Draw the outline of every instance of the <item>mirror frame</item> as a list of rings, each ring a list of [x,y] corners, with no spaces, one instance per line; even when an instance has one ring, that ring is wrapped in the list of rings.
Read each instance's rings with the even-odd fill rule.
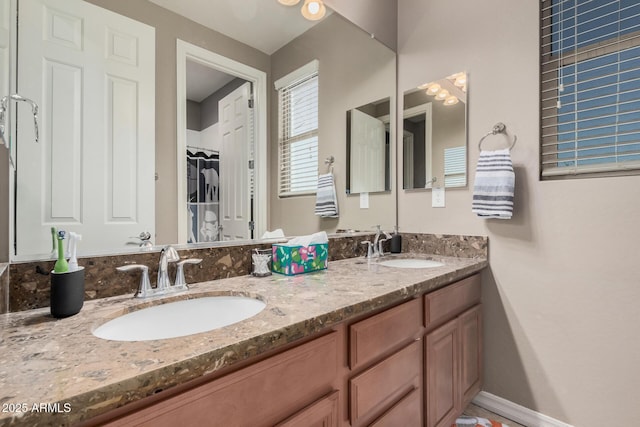
[[[267,124],[268,120],[267,105],[267,76],[264,72],[234,60],[182,40],[177,39],[176,47],[177,57],[176,61],[177,85],[177,161],[178,231],[178,244],[186,244],[188,235],[186,207],[187,201],[187,174],[185,156],[187,144],[186,137],[187,122],[186,69],[186,61],[190,60],[241,78],[252,83],[254,88],[254,119],[255,139],[254,162],[254,206],[259,208],[253,210],[254,226],[254,236],[262,236],[267,229],[268,192],[267,183]]]

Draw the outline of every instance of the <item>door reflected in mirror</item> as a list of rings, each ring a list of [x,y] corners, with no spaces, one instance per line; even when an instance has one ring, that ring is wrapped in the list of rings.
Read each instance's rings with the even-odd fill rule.
[[[403,162],[403,189],[429,189],[435,187],[455,188],[467,186],[467,101],[468,77],[466,73],[457,73],[442,79],[425,84],[404,93],[403,132],[402,158]]]
[[[347,194],[353,194],[390,191],[390,166],[389,162],[390,154],[390,98],[388,97],[358,107],[347,111],[347,157],[348,161],[347,176]]]

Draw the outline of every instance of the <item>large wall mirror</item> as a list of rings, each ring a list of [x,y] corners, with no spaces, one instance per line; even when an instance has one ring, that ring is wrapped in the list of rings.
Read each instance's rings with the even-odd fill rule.
[[[277,120],[273,70],[280,67],[284,56],[291,58],[292,42],[321,26],[330,34],[332,26],[349,26],[362,31],[328,7],[326,18],[315,22],[304,20],[298,7],[285,7],[275,0],[252,1],[243,6],[227,0],[209,0],[205,9],[198,0],[116,0],[34,0],[9,3],[20,6],[17,45],[17,62],[9,65],[21,70],[10,86],[40,103],[40,143],[33,143],[33,124],[18,106],[13,106],[20,114],[12,132],[17,168],[15,199],[9,201],[15,211],[9,238],[12,243],[12,261],[51,258],[50,227],[83,233],[81,255],[118,253],[141,250],[139,235],[148,231],[154,244],[216,244],[220,240],[258,238],[274,225],[273,201],[274,159],[273,147]],[[227,105],[240,104],[232,95],[239,92],[251,105],[246,130],[254,135],[252,145],[237,158],[242,170],[223,161],[222,139],[206,140],[221,127],[216,109],[226,96]],[[379,71],[372,67],[346,68],[344,61],[336,64],[320,59],[320,73],[333,82],[343,80],[363,94],[371,90],[363,84]],[[224,189],[231,182],[244,195],[242,204],[246,209],[243,232],[224,234],[224,197],[237,192]],[[345,93],[333,89],[325,94],[321,85],[320,135],[331,135],[334,126],[322,127],[333,110],[343,115],[347,107],[329,104]],[[353,56],[349,43],[325,45],[314,41],[325,56]],[[368,228],[373,220],[354,211],[350,228]],[[179,40],[212,54],[203,55],[190,49],[180,57]],[[379,52],[395,61],[395,54],[388,49],[357,48],[362,52]],[[314,44],[307,43],[299,55],[314,58]],[[324,140],[339,145],[342,154],[347,140],[330,137]],[[297,200],[287,200],[286,211],[296,210]],[[304,211],[318,228],[312,209],[304,206]],[[320,141],[319,169],[326,155]],[[395,88],[395,74],[389,76],[389,84]],[[35,169],[29,165],[36,160],[42,165]],[[104,59],[99,72],[91,70]],[[332,146],[328,154],[337,154],[339,150]],[[372,45],[382,45],[376,39],[369,39]],[[179,90],[180,78],[186,86]]]
[[[466,73],[460,72],[404,92],[402,157],[403,161],[403,173],[402,180],[404,189],[427,189],[435,187],[455,188],[467,186],[467,119],[468,103],[467,99],[468,77]]]
[[[368,193],[390,191],[390,98],[387,97],[352,109],[347,112],[347,130],[346,134],[347,142],[347,194]]]

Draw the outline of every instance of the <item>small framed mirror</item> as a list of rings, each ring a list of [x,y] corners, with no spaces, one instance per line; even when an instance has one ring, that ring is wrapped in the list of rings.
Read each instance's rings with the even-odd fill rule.
[[[346,190],[347,194],[382,192],[391,191],[390,174],[390,98],[388,97],[352,109],[347,112],[347,186]]]
[[[467,101],[468,77],[466,73],[460,72],[404,92],[402,157],[403,161],[403,189],[429,189],[435,187],[455,188],[467,186]]]

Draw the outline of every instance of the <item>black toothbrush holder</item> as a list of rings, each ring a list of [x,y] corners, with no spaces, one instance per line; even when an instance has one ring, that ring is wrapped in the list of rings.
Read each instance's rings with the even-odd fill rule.
[[[78,269],[70,272],[59,273],[51,272],[50,295],[50,307],[51,315],[56,318],[65,318],[77,314],[81,309],[84,303],[85,277],[85,272],[84,267],[79,267]]]

